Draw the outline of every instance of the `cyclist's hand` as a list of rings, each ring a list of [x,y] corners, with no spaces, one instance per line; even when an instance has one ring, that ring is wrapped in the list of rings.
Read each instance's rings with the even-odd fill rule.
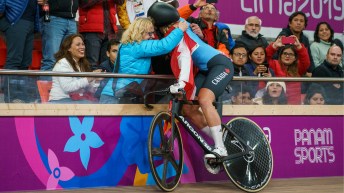
[[[179,81],[179,82],[174,84],[170,86],[170,92],[173,94],[179,93],[179,90],[184,88],[185,86],[185,82],[183,81]]]

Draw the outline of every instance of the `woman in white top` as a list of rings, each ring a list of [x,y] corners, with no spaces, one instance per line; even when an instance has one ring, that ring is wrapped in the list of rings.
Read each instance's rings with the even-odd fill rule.
[[[88,95],[86,91],[93,87],[96,78],[90,77],[85,78],[77,77],[68,77],[56,76],[52,78],[52,88],[50,92],[49,98],[49,102],[54,103],[92,103],[92,96]],[[55,55],[56,61],[57,61],[54,66],[53,71],[60,72],[92,72],[91,67],[85,56],[85,47],[82,35],[78,34],[74,34],[67,36],[61,44],[60,49]]]

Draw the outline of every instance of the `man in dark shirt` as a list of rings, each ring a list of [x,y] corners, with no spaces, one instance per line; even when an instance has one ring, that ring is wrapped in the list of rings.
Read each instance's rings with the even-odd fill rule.
[[[313,59],[311,55],[310,45],[308,37],[304,35],[303,30],[307,27],[308,19],[304,13],[300,11],[297,11],[292,14],[289,18],[288,26],[287,28],[283,28],[281,32],[279,34],[276,39],[280,36],[286,36],[295,35],[299,40],[307,49],[311,64],[307,71],[306,76],[310,77],[311,73],[314,68],[314,64]],[[276,55],[275,53],[274,58],[278,58],[277,53]]]
[[[267,41],[260,32],[262,23],[261,19],[256,16],[250,16],[252,17],[248,17],[245,22],[245,30],[243,31],[241,36],[237,38],[235,42],[238,43],[244,44],[247,48],[249,52],[251,51],[259,45],[263,45],[266,48],[268,46],[268,42]]]
[[[335,45],[334,45],[329,48],[329,49],[326,56],[326,60],[319,66],[313,70],[312,75],[312,77],[317,77],[338,78],[343,78],[343,70],[341,66],[340,67],[341,60],[343,56],[342,54],[343,52],[339,46]],[[322,83],[328,97],[328,101],[327,104],[335,104],[340,105],[344,103],[343,94],[344,91],[343,86],[344,86],[342,82],[329,83],[325,82],[326,83]]]

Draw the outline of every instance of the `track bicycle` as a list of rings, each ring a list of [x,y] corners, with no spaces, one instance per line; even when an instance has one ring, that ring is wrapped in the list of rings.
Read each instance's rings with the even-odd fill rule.
[[[183,144],[179,124],[186,130],[203,150],[205,154],[212,153],[213,149],[204,139],[199,133],[181,113],[182,105],[187,104],[198,105],[197,100],[186,100],[184,90],[182,99],[178,94],[171,94],[168,88],[162,90],[154,91],[147,93],[144,97],[144,104],[147,109],[153,109],[152,105],[148,104],[146,99],[149,94],[169,96],[169,107],[168,111],[162,111],[155,115],[151,123],[148,136],[148,146],[149,162],[152,175],[158,187],[164,191],[173,191],[178,185],[180,181],[183,169]],[[271,178],[273,167],[273,162],[272,151],[268,140],[260,127],[250,119],[239,117],[231,120],[225,124],[222,122],[224,144],[228,153],[228,157],[221,157],[217,155],[215,159],[208,160],[204,159],[205,163],[214,168],[219,167],[223,168],[230,179],[237,187],[246,192],[257,192],[263,189],[269,182]],[[222,102],[218,100],[213,103],[222,117]]]

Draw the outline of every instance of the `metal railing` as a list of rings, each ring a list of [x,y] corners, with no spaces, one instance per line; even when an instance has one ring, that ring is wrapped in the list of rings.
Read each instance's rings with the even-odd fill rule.
[[[51,76],[74,77],[92,77],[115,78],[133,78],[154,79],[176,79],[171,75],[152,75],[130,74],[106,73],[84,72],[64,72],[29,70],[0,70],[0,76],[5,75],[12,75],[35,76]],[[274,81],[297,82],[344,82],[344,78],[333,78],[303,77],[259,77],[248,76],[242,77],[234,76],[232,81]]]

